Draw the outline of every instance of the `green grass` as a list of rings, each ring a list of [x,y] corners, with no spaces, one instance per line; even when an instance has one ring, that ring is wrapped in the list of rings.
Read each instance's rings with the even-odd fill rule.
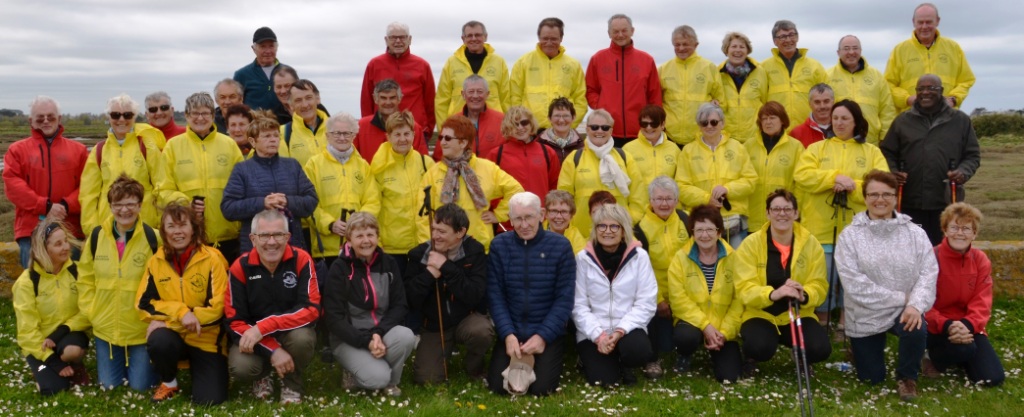
[[[456,376],[450,384],[438,386],[415,386],[409,382],[409,368],[401,386],[404,392],[401,398],[393,399],[365,392],[349,393],[340,389],[340,371],[336,364],[321,364],[316,358],[306,376],[307,395],[303,404],[285,407],[251,400],[245,387],[234,386],[228,403],[213,407],[193,407],[185,394],[160,405],[151,405],[147,396],[121,388],[107,392],[91,386],[43,399],[36,393],[31,375],[17,351],[11,300],[0,299],[0,316],[12,318],[0,323],[0,416],[68,415],[111,415],[140,416],[163,415],[250,415],[467,416],[501,415],[532,416],[631,415],[644,416],[695,415],[725,415],[794,416],[800,412],[795,400],[794,373],[789,349],[781,348],[774,359],[762,366],[758,377],[725,387],[714,381],[707,370],[707,359],[699,357],[694,362],[695,373],[683,375],[670,374],[659,382],[641,379],[637,386],[609,389],[585,385],[575,367],[567,366],[559,393],[543,398],[526,397],[512,398],[490,394],[480,382]],[[879,416],[926,415],[981,416],[1016,415],[1024,403],[1024,390],[1021,385],[1021,367],[1024,357],[1024,302],[998,300],[988,329],[1009,376],[1002,387],[982,388],[968,384],[962,372],[955,372],[941,379],[920,379],[920,398],[913,404],[899,402],[892,379],[879,386],[867,386],[856,381],[853,373],[842,373],[816,365],[813,382],[814,404],[818,415]],[[890,338],[888,360],[891,371],[895,353],[894,339]],[[830,362],[842,360],[841,346],[837,345]],[[186,393],[189,388],[186,378],[182,378]]]

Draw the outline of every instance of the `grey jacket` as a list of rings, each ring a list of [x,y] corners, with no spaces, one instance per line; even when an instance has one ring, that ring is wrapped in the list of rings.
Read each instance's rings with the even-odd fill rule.
[[[851,337],[864,337],[884,332],[891,328],[906,306],[914,306],[922,315],[932,307],[935,298],[938,265],[930,242],[924,230],[912,222],[910,217],[897,212],[894,219],[870,220],[866,212],[856,214],[851,224],[839,235],[834,260],[843,287],[846,316],[846,334]]]

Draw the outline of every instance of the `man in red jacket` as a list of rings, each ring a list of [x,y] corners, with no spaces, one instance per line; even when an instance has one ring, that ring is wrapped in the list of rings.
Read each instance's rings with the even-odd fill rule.
[[[810,88],[809,95],[809,105],[811,109],[811,114],[804,123],[796,126],[790,130],[789,135],[798,140],[803,144],[805,148],[816,142],[826,139],[831,138],[834,134],[831,127],[831,112],[834,101],[834,90],[827,84],[823,83],[819,83]]]
[[[16,142],[10,146],[4,158],[3,178],[6,196],[15,207],[14,235],[20,249],[20,262],[25,269],[29,267],[32,231],[40,220],[45,217],[66,223],[74,235],[80,239],[84,238],[80,224],[81,207],[78,198],[81,175],[89,153],[83,144],[64,138],[59,104],[51,97],[37,96],[30,105],[31,136]],[[78,252],[74,251],[73,258],[78,259]]]
[[[403,96],[402,89],[394,79],[384,79],[376,84],[373,90],[373,98],[377,111],[360,119],[358,123],[358,132],[353,144],[358,152],[367,162],[371,162],[381,144],[387,141],[386,124],[388,117],[399,111]],[[422,135],[417,135],[414,139],[413,148],[425,156],[429,153],[426,141]],[[416,124],[414,131],[421,133],[424,129],[414,113]]]
[[[621,147],[636,137],[639,130],[639,114],[642,108],[650,104],[662,106],[661,86],[656,64],[650,54],[634,48],[632,38],[634,31],[631,19],[623,14],[615,14],[608,20],[608,33],[611,40],[611,47],[599,51],[590,59],[586,73],[586,95],[589,106],[593,109],[605,109],[612,115],[614,122],[613,138],[616,147]]]
[[[476,74],[472,74],[464,80],[461,94],[466,103],[463,107],[462,114],[471,120],[478,129],[473,151],[478,157],[487,158],[493,150],[506,141],[501,131],[504,114],[500,111],[487,107],[486,103],[490,95],[490,90],[486,79]],[[435,161],[441,161],[442,155],[442,146],[435,146],[433,157]]]
[[[414,55],[409,51],[412,40],[408,25],[396,21],[388,25],[385,38],[386,52],[370,60],[365,71],[360,99],[361,117],[372,116],[377,109],[374,98],[374,88],[381,80],[394,79],[400,86],[403,93],[398,109],[412,111],[414,119],[421,124],[425,141],[429,141],[435,127],[435,85],[430,64],[419,56]]]

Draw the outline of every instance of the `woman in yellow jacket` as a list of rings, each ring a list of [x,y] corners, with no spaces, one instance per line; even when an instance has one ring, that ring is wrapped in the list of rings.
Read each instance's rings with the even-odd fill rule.
[[[628,152],[613,147],[611,132],[614,126],[614,119],[605,109],[594,109],[587,118],[587,136],[584,147],[569,154],[563,162],[558,181],[558,189],[566,191],[575,196],[576,207],[588,207],[591,195],[598,191],[608,191],[628,210],[632,219],[641,219],[648,203],[646,186],[639,165]],[[578,215],[573,217],[573,225],[588,239],[593,224],[589,215]]]
[[[106,197],[111,185],[120,174],[124,173],[140,182],[144,188],[144,198],[142,202],[141,217],[144,222],[152,226],[159,222],[159,212],[154,199],[155,179],[162,159],[160,147],[156,144],[164,142],[163,134],[153,127],[141,128],[141,124],[135,124],[135,116],[139,111],[139,105],[125,93],[110,99],[107,104],[106,111],[110,127],[106,140],[99,143],[92,149],[82,173],[79,196],[82,212],[81,221],[83,233],[88,233],[100,223],[110,210]]]
[[[410,111],[401,111],[392,114],[386,121],[387,142],[381,145],[370,166],[370,172],[380,194],[378,198],[380,206],[378,218],[380,225],[380,245],[385,253],[395,258],[399,268],[403,273],[408,261],[408,252],[423,242],[418,239],[418,219],[416,215],[423,203],[422,195],[417,191],[422,189],[421,183],[426,173],[435,163],[432,158],[419,153],[413,147],[417,133],[415,119]]]
[[[864,142],[870,127],[858,104],[850,100],[841,100],[833,105],[832,116],[832,128],[836,136],[813,144],[802,153],[794,173],[794,180],[802,200],[800,211],[802,215],[801,222],[822,245],[826,255],[826,269],[830,286],[829,297],[835,297],[831,301],[827,299],[817,311],[820,320],[824,320],[830,308],[842,308],[842,296],[838,278],[832,264],[835,239],[852,220],[855,213],[866,210],[866,205],[861,190],[864,175],[873,170],[889,171],[887,162],[878,147]],[[844,316],[840,312],[839,329],[844,328]]]
[[[278,152],[280,156],[290,157],[297,160],[301,166],[305,166],[309,159],[326,149],[328,126],[326,122],[328,117],[327,113],[319,109],[320,101],[320,94],[318,88],[310,80],[300,79],[292,85],[289,100],[293,112],[292,121],[281,126],[281,137],[284,144]]]
[[[753,50],[748,36],[738,32],[728,32],[722,41],[722,51],[727,58],[718,66],[725,99],[720,103],[730,124],[728,131],[730,137],[744,143],[754,140],[758,137],[758,124],[757,111],[767,101],[768,85],[766,72],[749,55]]]
[[[189,122],[186,132],[169,141],[164,150],[162,167],[157,179],[157,190],[159,205],[165,206],[175,201],[189,204],[203,219],[209,242],[221,251],[229,263],[239,256],[239,223],[226,220],[221,211],[223,193],[235,164],[243,160],[241,152],[233,139],[216,131],[213,121],[214,100],[208,93],[200,92],[186,98],[186,118]]]
[[[783,106],[776,101],[768,101],[757,113],[758,124],[760,128],[760,136],[745,143],[752,165],[757,174],[757,178],[754,183],[754,189],[748,200],[748,231],[757,231],[767,221],[765,199],[769,193],[780,188],[794,190],[793,174],[804,148],[800,142],[786,134],[790,122]]]
[[[766,199],[768,222],[759,230],[749,236],[735,253],[732,267],[736,278],[736,296],[743,304],[742,323],[740,327],[744,355],[750,362],[763,362],[772,358],[780,344],[792,347],[789,312],[789,303],[796,300],[802,319],[802,329],[808,365],[827,359],[831,353],[831,346],[825,329],[811,313],[825,300],[828,284],[825,279],[824,251],[813,235],[796,221],[800,218],[796,197],[788,190],[780,189],[769,194]]]
[[[221,324],[227,283],[227,262],[219,252],[203,243],[203,225],[192,210],[179,204],[173,204],[164,209],[160,230],[160,235],[166,244],[147,261],[145,275],[137,287],[136,304],[148,326],[146,330],[147,351],[161,381],[152,398],[156,402],[172,398],[180,389],[176,378],[179,360],[188,360],[192,384],[192,402],[201,405],[212,405],[222,403],[227,399],[228,381],[228,367]]]
[[[572,224],[572,219],[577,213],[577,208],[575,204],[574,197],[566,191],[556,189],[548,192],[544,198],[545,218],[544,229],[561,235],[568,239],[572,246],[574,255],[578,253],[586,247],[587,240]]]
[[[61,223],[47,220],[39,222],[31,237],[31,264],[16,281],[12,288],[13,302],[17,324],[17,342],[35,380],[40,394],[47,396],[66,390],[72,385],[88,384],[89,375],[82,363],[89,343],[84,330],[88,328],[88,320],[80,313],[78,305],[77,267],[69,257],[73,243],[69,239],[72,235]]]
[[[464,116],[458,114],[448,118],[441,127],[441,133],[438,138],[438,146],[442,147],[443,157],[441,161],[429,169],[422,179],[419,195],[421,203],[428,198],[432,207],[436,208],[448,203],[455,203],[465,210],[471,219],[468,234],[478,240],[488,251],[490,242],[494,237],[493,224],[508,221],[509,200],[514,194],[525,191],[518,181],[491,161],[475,156],[472,151],[476,133],[473,123]],[[420,241],[430,240],[431,232],[428,217],[424,215],[419,218],[418,237]],[[496,199],[502,200],[494,210],[490,210],[489,202]],[[429,197],[423,194],[429,188]]]
[[[741,372],[740,348],[737,340],[742,306],[734,291],[735,274],[732,269],[734,259],[733,250],[722,237],[724,222],[719,208],[709,205],[700,205],[691,211],[687,225],[691,237],[672,258],[668,271],[668,297],[674,322],[673,339],[679,356],[675,369],[678,373],[688,372],[693,354],[701,345],[709,351],[716,379],[722,382],[737,382]]]
[[[656,176],[662,176],[675,177],[677,158],[680,152],[679,146],[665,135],[666,123],[666,112],[662,107],[655,105],[647,105],[641,111],[639,117],[639,123],[641,127],[637,140],[631,141],[621,148],[630,155],[636,163],[643,167],[641,174],[643,178],[643,186],[647,187]]]
[[[305,173],[312,183],[320,200],[312,216],[315,233],[311,238],[311,253],[316,258],[324,258],[328,267],[338,255],[346,232],[348,215],[357,211],[367,212],[376,217],[380,211],[380,191],[370,172],[370,166],[361,156],[353,145],[353,140],[358,132],[358,121],[350,114],[342,113],[329,118],[326,123],[328,144],[326,148],[309,159],[304,167]]]
[[[144,273],[147,260],[155,253],[160,243],[155,231],[139,219],[140,206],[144,196],[143,186],[137,181],[122,174],[112,185],[108,194],[113,216],[107,218],[88,235],[79,266],[79,307],[91,323],[95,339],[97,365],[100,385],[107,389],[123,385],[125,380],[132,389],[139,391],[147,390],[157,382],[146,347],[146,326],[135,307],[135,296]]]
[[[747,210],[749,197],[757,180],[757,174],[752,165],[745,147],[740,142],[730,139],[723,131],[725,124],[724,114],[721,108],[710,103],[706,103],[697,111],[697,123],[701,128],[701,137],[683,149],[678,159],[675,179],[680,188],[680,201],[684,207],[693,207],[706,204],[722,209],[725,227],[722,233],[731,246],[738,247],[746,235]]]

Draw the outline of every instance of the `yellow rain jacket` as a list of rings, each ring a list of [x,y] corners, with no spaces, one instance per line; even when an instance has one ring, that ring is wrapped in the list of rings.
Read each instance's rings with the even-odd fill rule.
[[[221,212],[221,204],[224,189],[235,165],[244,159],[236,143],[229,137],[214,131],[204,139],[200,139],[189,127],[185,133],[169,141],[163,152],[163,166],[157,178],[158,203],[165,206],[174,201],[190,204],[194,196],[205,196],[204,218],[208,240],[212,243],[239,238],[240,223],[226,220]]]
[[[140,122],[135,124],[134,131],[138,133],[144,137],[144,139],[152,139],[154,145],[156,145],[158,149],[162,151],[166,144],[167,139],[161,130],[147,123],[142,123]],[[152,132],[144,132],[148,130],[152,130]]]
[[[661,141],[656,147],[646,138],[641,129],[637,138],[624,145],[622,149],[632,157],[634,161],[644,168],[640,171],[645,188],[656,176],[663,175],[674,178],[676,171],[677,158],[680,153],[679,145],[668,139],[663,132]]]
[[[178,274],[166,257],[163,247],[148,260],[145,275],[137,289],[136,305],[146,323],[153,321],[164,321],[169,329],[179,333],[187,344],[207,352],[226,354],[222,329],[224,301],[228,283],[227,272],[228,267],[227,262],[220,252],[205,244],[195,249],[182,274]],[[193,312],[202,327],[199,335],[182,327],[181,320],[189,312]]]
[[[829,81],[826,71],[818,61],[808,56],[806,48],[798,48],[800,58],[796,60],[791,76],[777,48],[773,48],[771,57],[761,63],[763,69],[766,73],[768,84],[768,101],[776,101],[784,106],[791,123],[797,123],[806,119],[811,113],[809,102],[809,90],[818,83],[825,83]]]
[[[930,49],[921,44],[913,33],[910,38],[896,45],[891,53],[885,69],[885,78],[889,86],[894,103],[898,112],[909,110],[907,99],[912,95],[916,95],[916,85],[920,76],[928,73],[938,75],[942,81],[943,95],[955,97],[957,108],[963,103],[976,80],[962,49],[958,43],[948,38],[942,37],[936,30],[936,38]]]
[[[726,126],[725,130],[733,138],[743,143],[760,138],[760,130],[757,118],[757,114],[761,106],[768,101],[768,82],[766,72],[752,59],[748,57],[747,60],[753,68],[745,80],[741,87],[737,88],[736,83],[725,69],[726,61],[721,62],[718,67],[723,88],[725,100],[720,103],[725,113]]]
[[[646,237],[648,245],[645,249],[649,253],[651,262],[658,285],[657,303],[668,301],[668,269],[675,255],[690,238],[685,224],[676,213],[670,214],[666,220],[662,220],[659,216],[649,209],[640,220],[638,225]]]
[[[311,237],[311,254],[315,257],[338,256],[343,238],[331,232],[331,224],[340,219],[346,222],[348,215],[357,211],[365,211],[377,218],[381,209],[380,192],[376,182],[370,172],[370,166],[355,150],[343,165],[326,149],[309,159],[304,168],[305,173],[315,187],[319,202],[312,216],[315,221],[316,230],[324,248],[321,252],[316,235]]]
[[[81,222],[83,233],[88,233],[102,220],[111,213],[107,195],[111,186],[120,174],[124,173],[143,184],[144,193],[140,213],[141,219],[152,227],[159,227],[160,214],[162,210],[157,209],[154,194],[156,173],[160,171],[162,159],[160,150],[155,144],[153,137],[158,136],[162,139],[162,132],[153,128],[148,128],[141,131],[133,131],[126,134],[123,144],[119,144],[110,131],[102,148],[101,166],[97,165],[97,155],[98,145],[91,150],[81,176],[79,199],[82,211]],[[141,146],[145,146],[147,150],[144,157],[140,147],[140,138],[142,139]]]
[[[684,145],[692,142],[699,132],[696,122],[697,111],[701,104],[716,100],[724,106],[725,98],[721,80],[715,64],[694,52],[691,56],[684,60],[674,57],[658,67],[658,71],[662,89],[664,109],[667,115],[666,124],[666,133],[671,140]]]
[[[640,166],[628,152],[619,153],[613,150],[609,153],[618,163],[620,167],[630,179],[629,192],[628,198],[622,194],[614,184],[609,187],[601,182],[599,170],[600,161],[594,152],[585,146],[570,153],[563,162],[558,181],[558,189],[566,191],[574,196],[577,213],[572,220],[572,224],[585,238],[589,238],[592,228],[592,224],[588,205],[589,199],[594,192],[603,190],[608,191],[616,198],[618,204],[628,209],[634,224],[642,217],[648,205],[647,186],[644,182]],[[576,161],[576,153],[582,153],[577,165]]]
[[[304,166],[310,158],[326,150],[327,142],[326,136],[328,115],[322,110],[317,110],[317,116],[320,121],[315,132],[311,131],[306,125],[301,116],[297,114],[293,114],[291,125],[291,136],[290,140],[286,142],[286,125],[280,126],[281,144],[279,147],[279,155],[293,158],[299,162],[300,166]]]
[[[745,144],[751,163],[757,175],[752,193],[749,199],[748,214],[748,230],[758,230],[767,220],[767,208],[765,200],[770,193],[779,188],[784,188],[797,195],[793,178],[794,171],[804,148],[802,143],[784,133],[769,154],[762,139],[752,140]],[[802,202],[802,198],[798,195],[798,202]]]
[[[844,65],[840,62],[829,70],[829,84],[834,90],[836,102],[845,99],[851,99],[859,104],[865,118],[869,124],[867,142],[877,146],[888,130],[897,113],[893,101],[889,86],[884,80],[882,73],[875,68],[868,65],[865,59],[861,58],[862,69],[854,73],[849,72]]]
[[[583,119],[588,110],[585,77],[582,67],[579,61],[565,54],[565,48],[560,46],[558,55],[553,58],[548,58],[538,45],[536,49],[523,55],[513,65],[511,75],[511,92],[510,105],[521,105],[531,110],[541,128],[551,128],[550,121],[547,117],[550,103],[558,97],[568,98],[573,104],[576,115],[571,127],[576,128]]]
[[[834,137],[812,144],[802,153],[793,175],[799,193],[799,209],[803,224],[821,244],[833,244],[833,227],[836,227],[836,237],[852,221],[854,214],[867,208],[861,191],[864,175],[874,169],[889,171],[888,164],[878,147],[867,143],[861,144],[852,139],[844,140]],[[833,197],[833,188],[836,176],[841,174],[849,177],[855,181],[855,190],[848,192],[847,198],[850,210],[839,209],[838,214],[830,204]]]
[[[32,262],[31,270],[24,270],[12,287],[12,295],[17,324],[17,342],[23,355],[30,355],[43,362],[53,353],[52,349],[42,347],[43,341],[61,325],[65,325],[72,331],[83,331],[89,327],[89,322],[79,310],[76,278],[68,268],[74,264],[70,259],[64,264],[56,276],[44,270],[36,263]],[[33,271],[39,275],[38,286],[38,295],[30,276]]]
[[[769,294],[775,289],[767,283],[766,267],[768,254],[768,230],[771,224],[765,223],[759,230],[749,235],[735,252],[732,267],[736,277],[736,297],[742,301],[743,307],[742,322],[755,318],[763,318],[778,326],[789,324],[788,310],[775,316],[763,310],[776,302],[769,300]],[[807,295],[807,302],[800,306],[800,315],[804,320],[811,319],[818,321],[813,309],[824,302],[828,289],[826,274],[824,250],[821,245],[808,230],[799,223],[793,222],[794,236],[789,269],[791,274],[790,278],[800,283]]]
[[[473,74],[471,66],[465,55],[466,46],[462,44],[447,61],[442,70],[435,97],[435,115],[437,122],[437,130],[440,131],[443,123],[450,115],[461,113],[466,103],[461,94],[464,80],[469,76]],[[495,53],[492,46],[484,44],[487,54],[477,75],[481,76],[487,80],[490,93],[486,103],[487,108],[506,113],[510,107],[510,84],[509,69],[504,59]]]
[[[737,141],[730,139],[724,132],[722,139],[714,151],[702,140],[698,139],[683,149],[680,154],[675,178],[680,190],[680,201],[688,210],[709,202],[713,188],[718,185],[724,186],[728,191],[727,197],[733,210],[722,212],[723,217],[731,215],[748,215],[748,201],[753,191],[757,176],[744,145]]]
[[[422,242],[418,236],[418,212],[423,203],[421,183],[426,173],[435,164],[432,158],[423,155],[411,148],[404,156],[395,152],[390,143],[386,142],[381,145],[370,166],[370,171],[379,192],[379,201],[380,207],[378,219],[380,226],[380,245],[385,253],[405,255]]]
[[[690,238],[672,258],[668,271],[668,298],[672,311],[673,323],[685,322],[701,330],[710,324],[725,336],[726,340],[734,341],[738,336],[743,305],[737,296],[734,286],[737,278],[731,265],[735,262],[732,249],[725,240],[719,239],[719,258],[713,285],[709,292],[705,277],[698,264],[698,248],[694,241]]]
[[[518,181],[489,160],[472,155],[468,163],[469,167],[475,172],[487,201],[502,199],[493,211],[499,222],[509,221],[509,200],[514,194],[525,191]],[[466,211],[469,218],[470,224],[467,234],[475,238],[489,251],[489,243],[494,238],[493,225],[484,223],[481,219],[482,212],[490,210],[489,206],[479,209],[475,207],[467,188],[465,180],[459,177],[459,197],[455,203]],[[430,186],[430,199],[433,209],[441,207],[441,193],[444,180],[449,168],[442,160],[427,171],[419,187],[417,210],[424,200],[424,188]],[[418,235],[419,242],[425,242],[430,239],[429,217],[421,216],[419,220]],[[412,211],[404,214],[411,217],[416,211]]]
[[[92,253],[92,235],[90,231],[83,247],[79,268],[79,308],[91,323],[95,336],[113,345],[128,346],[145,344],[147,323],[141,320],[141,315],[136,308],[136,294],[144,276],[147,262],[153,254],[143,224],[137,223],[125,247],[123,255],[119,257],[113,227],[113,217],[108,217],[101,225],[96,244],[96,253]],[[159,233],[154,230],[156,243],[160,244]]]

